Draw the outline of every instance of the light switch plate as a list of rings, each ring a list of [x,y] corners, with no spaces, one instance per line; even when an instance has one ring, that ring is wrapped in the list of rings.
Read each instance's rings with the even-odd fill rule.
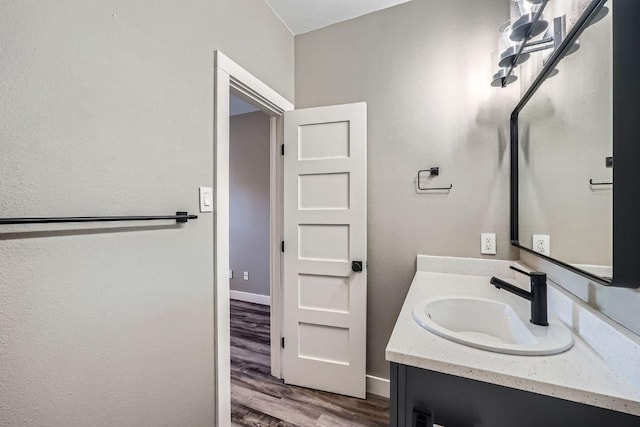
[[[212,187],[199,187],[200,203],[200,212],[213,212],[213,191]]]
[[[249,280],[249,272],[245,271],[243,275],[243,279],[246,281]]]

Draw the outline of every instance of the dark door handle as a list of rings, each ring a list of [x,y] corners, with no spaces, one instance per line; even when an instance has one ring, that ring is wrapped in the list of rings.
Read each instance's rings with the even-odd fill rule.
[[[353,272],[362,272],[363,270],[363,262],[361,261],[352,261],[352,263],[351,268]]]

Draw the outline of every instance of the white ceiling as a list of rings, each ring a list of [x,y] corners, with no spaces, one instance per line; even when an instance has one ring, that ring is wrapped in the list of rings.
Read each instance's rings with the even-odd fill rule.
[[[265,0],[271,7],[275,13],[294,35],[301,34],[333,24],[403,3],[411,0]]]

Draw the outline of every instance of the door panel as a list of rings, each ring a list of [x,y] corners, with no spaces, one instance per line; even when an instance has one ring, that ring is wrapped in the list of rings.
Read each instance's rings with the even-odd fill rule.
[[[351,261],[362,261],[366,267],[367,234],[366,201],[366,104],[358,103],[285,112],[285,170],[284,215],[285,225],[284,284],[284,325],[283,376],[287,383],[364,398],[366,394],[366,307],[367,277],[366,268],[361,272],[352,272]]]
[[[299,160],[309,160],[324,159],[345,158],[349,157],[349,121],[327,123],[303,125],[299,129],[299,138],[298,142],[299,152]]]
[[[332,173],[299,175],[299,210],[345,210],[349,209],[349,173]]]

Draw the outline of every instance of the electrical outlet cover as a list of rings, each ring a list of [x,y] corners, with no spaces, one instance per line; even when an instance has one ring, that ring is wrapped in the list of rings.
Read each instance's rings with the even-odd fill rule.
[[[550,236],[541,234],[533,234],[532,237],[532,251],[548,256],[550,256]]]
[[[481,254],[492,255],[496,255],[497,251],[496,242],[496,233],[481,233]]]

